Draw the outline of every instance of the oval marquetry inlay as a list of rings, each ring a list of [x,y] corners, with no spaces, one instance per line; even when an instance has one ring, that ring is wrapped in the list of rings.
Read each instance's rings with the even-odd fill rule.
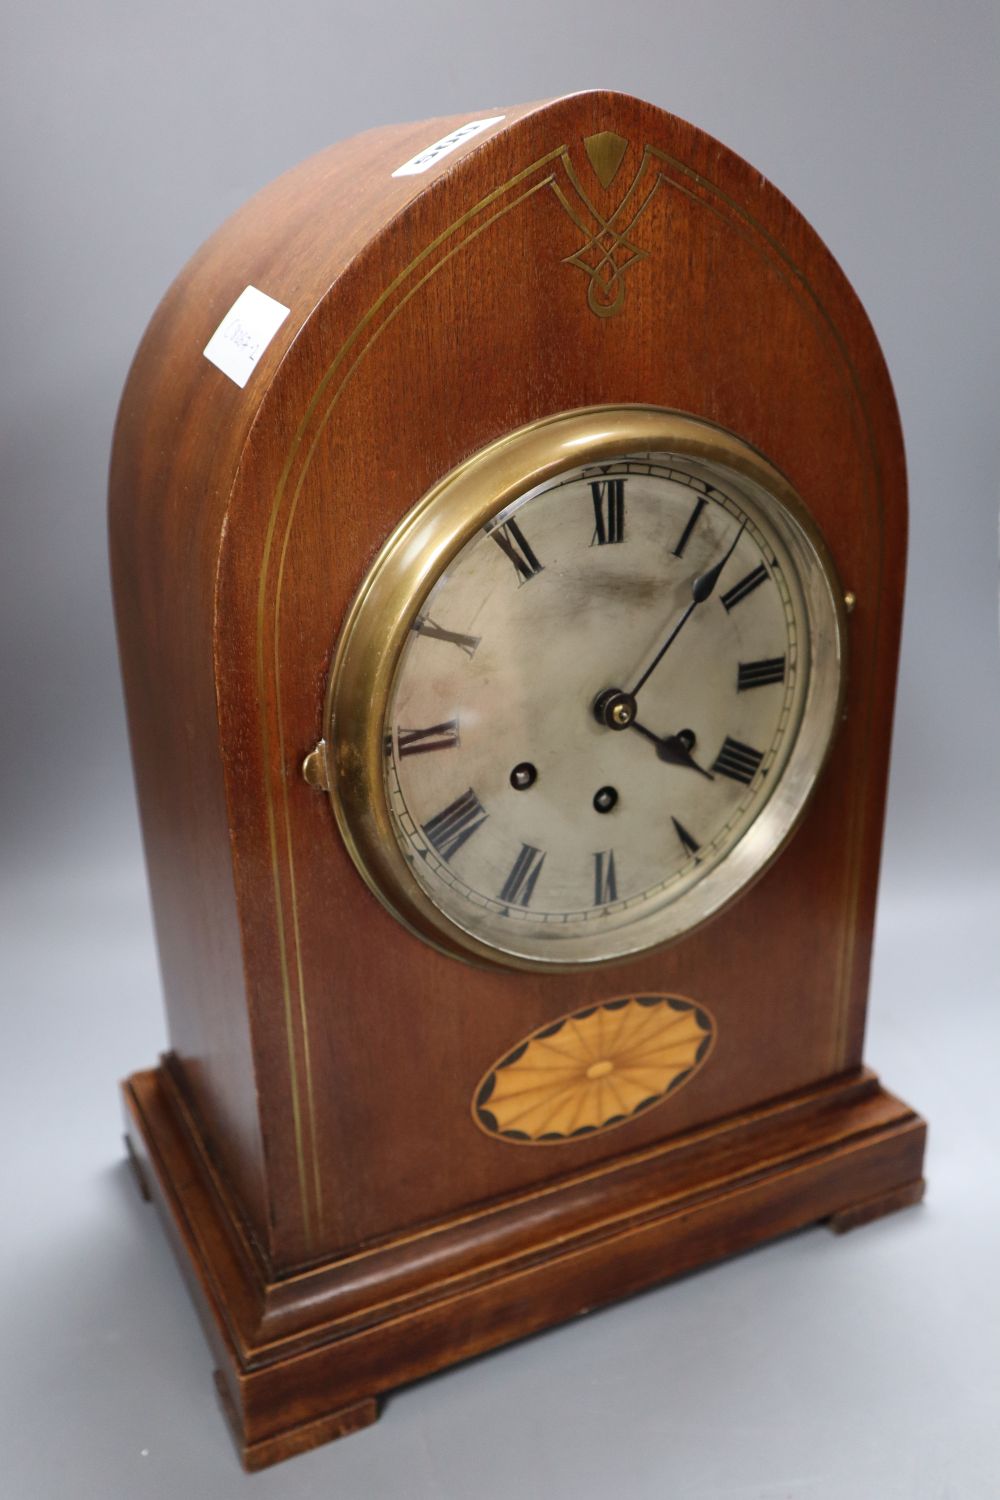
[[[715,1022],[706,1010],[690,1001],[671,995],[622,997],[576,1012],[530,1034],[490,1069],[475,1094],[473,1118],[484,1131],[505,1140],[527,1144],[558,1144],[619,1126],[661,1102],[685,1084],[706,1060],[715,1038]]]

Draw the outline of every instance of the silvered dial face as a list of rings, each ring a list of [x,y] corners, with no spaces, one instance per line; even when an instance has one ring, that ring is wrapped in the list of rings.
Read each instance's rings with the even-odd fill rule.
[[[427,596],[399,657],[384,727],[384,787],[395,835],[415,879],[441,913],[464,932],[501,953],[562,963],[595,961],[635,952],[675,935],[702,917],[697,888],[738,852],[737,886],[757,872],[753,831],[782,777],[801,725],[809,678],[810,628],[802,574],[810,556],[778,502],[724,468],[677,455],[638,454],[566,471],[499,512],[456,554]]]

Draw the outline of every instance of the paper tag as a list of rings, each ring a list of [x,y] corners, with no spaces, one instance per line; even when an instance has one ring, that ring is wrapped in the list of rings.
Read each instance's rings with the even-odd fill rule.
[[[240,387],[244,388],[257,363],[291,310],[253,286],[247,286],[229,310],[203,351],[205,357]]]
[[[470,121],[423,150],[393,172],[391,177],[400,177],[420,174],[426,172],[442,158],[475,136],[501,122],[506,116],[500,116]]]

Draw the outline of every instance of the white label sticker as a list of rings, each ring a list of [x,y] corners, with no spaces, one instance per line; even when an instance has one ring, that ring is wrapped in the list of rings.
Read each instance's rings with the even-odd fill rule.
[[[506,116],[500,116],[470,121],[439,140],[416,155],[393,172],[391,177],[400,177],[420,174],[427,171],[443,157],[450,153],[475,136],[501,122]]]
[[[259,359],[291,310],[253,286],[247,286],[229,310],[203,351],[205,357],[240,387],[244,388]]]

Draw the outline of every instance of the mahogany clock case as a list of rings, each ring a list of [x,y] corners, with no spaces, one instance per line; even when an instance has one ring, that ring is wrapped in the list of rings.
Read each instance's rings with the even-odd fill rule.
[[[157,309],[130,373],[117,425],[111,476],[111,551],[122,666],[169,1025],[170,1055],[125,1085],[129,1140],[144,1182],[160,1206],[203,1317],[244,1461],[256,1467],[372,1420],[378,1394],[426,1372],[775,1234],[826,1217],[847,1225],[919,1197],[924,1124],[862,1067],[862,1046],[901,610],[906,476],[890,380],[868,320],[834,260],[791,205],[742,160],[694,127],[627,96],[598,92],[508,111],[416,176],[392,174],[466,118],[377,130],[322,152],[257,195],[198,252]],[[342,621],[377,551],[402,517],[441,476],[505,433],[555,413],[604,404],[640,404],[698,415],[761,450],[804,498],[851,601],[844,717],[822,780],[796,836],[767,873],[720,916],[672,944],[610,968],[556,975],[477,968],[433,950],[403,928],[362,883],[337,832],[328,798],[304,780],[301,763],[321,738],[327,680]],[[485,1074],[538,1032],[608,1003],[671,996],[712,1016],[713,1051],[687,1085],[612,1129],[531,1149],[478,1128],[472,1114]],[[201,354],[212,333],[248,284],[291,309],[242,389]]]

